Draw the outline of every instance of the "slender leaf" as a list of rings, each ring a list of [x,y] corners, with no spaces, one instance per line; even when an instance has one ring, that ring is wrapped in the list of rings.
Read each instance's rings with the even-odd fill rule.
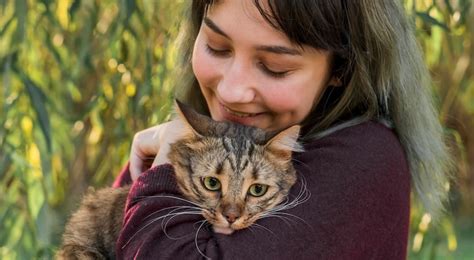
[[[68,12],[70,17],[71,17],[71,20],[74,20],[76,12],[78,11],[81,5],[82,0],[74,0],[70,7],[69,8]]]
[[[48,152],[51,152],[52,148],[51,149],[52,144],[51,139],[51,131],[49,115],[46,108],[46,104],[47,100],[46,96],[42,90],[29,78],[26,75],[22,75],[22,80],[25,87],[29,95],[32,106],[34,109],[42,132],[44,137]]]
[[[416,15],[421,18],[424,22],[437,26],[438,26],[446,31],[450,31],[450,30],[447,25],[439,21],[431,16],[427,13],[423,12],[416,12]]]
[[[448,13],[452,15],[454,12],[454,10],[451,4],[451,0],[444,0],[444,4],[445,4],[448,11]]]
[[[21,43],[25,37],[26,33],[27,13],[28,12],[27,1],[25,0],[16,0],[15,3],[15,16],[17,19],[17,28],[14,37],[14,42],[17,43]]]
[[[8,20],[0,30],[0,38],[3,37],[3,36],[8,29],[15,19],[15,16],[12,16],[12,17],[8,19]]]

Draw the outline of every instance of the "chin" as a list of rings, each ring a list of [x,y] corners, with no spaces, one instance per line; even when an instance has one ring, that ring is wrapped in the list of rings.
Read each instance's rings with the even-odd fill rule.
[[[235,230],[229,227],[225,227],[213,226],[213,229],[215,233],[218,233],[228,235],[232,234]]]

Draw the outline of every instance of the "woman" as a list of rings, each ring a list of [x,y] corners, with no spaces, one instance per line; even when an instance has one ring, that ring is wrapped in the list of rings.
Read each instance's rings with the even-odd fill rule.
[[[180,98],[217,121],[226,120],[270,130],[282,130],[296,124],[303,125],[302,141],[306,152],[294,156],[296,170],[306,178],[311,200],[287,212],[304,220],[304,224],[287,225],[279,219],[265,219],[260,223],[272,232],[239,231],[230,236],[214,233],[210,230],[200,230],[195,245],[193,236],[175,240],[168,238],[159,224],[141,231],[146,215],[162,208],[181,204],[174,200],[145,201],[128,204],[123,228],[117,247],[118,257],[128,259],[168,258],[185,259],[202,257],[196,247],[208,257],[215,259],[242,259],[257,258],[280,259],[405,259],[407,247],[411,187],[428,212],[437,215],[443,208],[449,158],[429,92],[429,78],[412,31],[398,1],[348,0],[331,1],[305,0],[268,1],[226,0],[215,1],[195,0],[192,4],[192,14],[186,37],[184,73],[187,79],[177,93]],[[173,121],[140,132],[134,138],[129,169],[124,170],[115,185],[121,185],[135,180],[129,198],[130,203],[140,196],[166,194],[178,195],[172,169],[167,163],[168,144],[176,140],[172,129],[178,125]],[[169,232],[195,233],[195,225],[202,217],[193,215],[180,218],[177,224],[167,228]],[[156,155],[153,167],[141,173],[147,157]],[[129,243],[129,239],[140,230],[140,234]]]

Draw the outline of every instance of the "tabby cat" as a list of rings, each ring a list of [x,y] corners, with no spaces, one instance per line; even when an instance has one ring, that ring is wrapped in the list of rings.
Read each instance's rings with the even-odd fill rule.
[[[244,126],[229,122],[218,122],[197,113],[177,100],[177,112],[184,125],[182,138],[170,146],[169,159],[174,168],[177,182],[182,193],[192,204],[199,205],[201,213],[217,233],[230,234],[237,230],[247,228],[260,218],[270,214],[286,197],[291,187],[296,182],[296,173],[291,161],[291,152],[302,150],[297,141],[300,128],[296,125],[278,133],[269,133],[253,127]],[[57,254],[57,259],[115,259],[115,244],[121,227],[125,204],[129,187],[107,188],[86,195],[76,213],[74,213],[66,226],[62,245]]]

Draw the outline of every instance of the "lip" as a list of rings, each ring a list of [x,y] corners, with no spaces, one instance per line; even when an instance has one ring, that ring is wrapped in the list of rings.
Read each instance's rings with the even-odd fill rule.
[[[256,123],[265,113],[244,113],[232,110],[221,103],[219,101],[219,107],[220,113],[222,116],[224,120],[234,122],[245,125],[255,125]],[[243,115],[246,114],[248,115]]]
[[[252,117],[258,115],[258,113],[249,113],[237,111],[231,109],[226,106],[221,104],[221,105],[228,113],[238,117],[244,118],[247,117]]]

